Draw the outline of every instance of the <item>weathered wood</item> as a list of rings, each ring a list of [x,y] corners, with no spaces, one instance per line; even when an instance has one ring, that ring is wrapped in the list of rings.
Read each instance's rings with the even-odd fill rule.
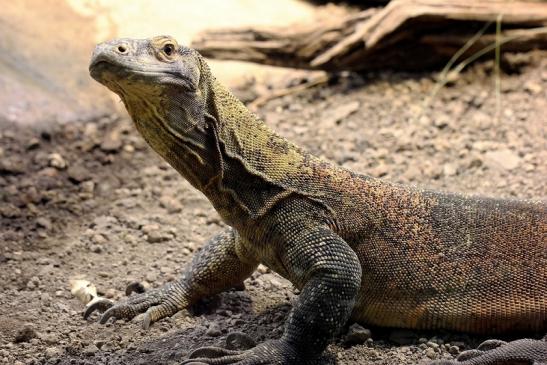
[[[384,8],[369,9],[341,19],[328,19],[316,25],[297,26],[280,29],[252,29],[207,31],[192,44],[207,57],[248,61],[279,66],[329,70],[361,70],[383,68],[421,69],[443,63],[460,47],[486,22],[494,22],[501,15],[505,50],[525,51],[536,48],[547,49],[547,3],[530,1],[484,0],[394,0]],[[491,26],[487,31],[467,53],[475,52],[493,42],[495,27]]]
[[[300,25],[295,27],[268,29],[256,29],[252,28],[236,29],[220,29],[207,31],[198,36],[192,43],[192,47],[198,49],[204,56],[213,58],[222,59],[247,61],[271,65],[299,68],[310,68],[310,63],[316,56],[337,43],[341,39],[351,35],[367,20],[377,13],[379,9],[369,9],[341,19],[326,19],[319,26],[313,25]]]

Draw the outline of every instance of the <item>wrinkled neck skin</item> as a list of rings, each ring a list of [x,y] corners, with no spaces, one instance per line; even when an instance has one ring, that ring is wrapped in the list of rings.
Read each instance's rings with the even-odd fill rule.
[[[196,188],[206,195],[225,222],[233,226],[241,225],[248,218],[256,218],[262,215],[278,201],[295,190],[290,187],[290,182],[295,176],[310,173],[303,169],[305,159],[310,157],[298,148],[273,132],[210,74],[208,67],[203,66],[197,95],[178,91],[157,91],[160,95],[153,95],[153,90],[147,89],[148,94],[141,97],[134,95],[124,98],[127,108],[139,131],[155,151],[159,154]]]
[[[202,191],[206,185],[220,173],[220,168],[218,152],[208,127],[204,123],[196,121],[195,112],[187,107],[190,96],[184,93],[164,92],[160,96],[142,95],[144,96],[133,95],[123,98],[127,108],[138,130],[150,146],[197,189]]]

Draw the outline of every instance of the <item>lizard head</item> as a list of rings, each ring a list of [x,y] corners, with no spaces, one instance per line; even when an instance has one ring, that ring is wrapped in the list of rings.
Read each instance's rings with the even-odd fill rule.
[[[159,36],[149,39],[131,39],[125,38],[112,40],[97,45],[93,53],[89,69],[92,77],[112,90],[123,98],[134,93],[149,94],[154,95],[163,90],[175,87],[178,91],[195,92],[198,88],[200,74],[199,61],[195,52],[189,48],[181,46],[170,36]]]
[[[119,95],[140,132],[151,147],[191,181],[200,185],[206,177],[203,169],[210,169],[214,166],[214,148],[211,144],[214,138],[213,130],[217,119],[211,115],[210,106],[212,76],[207,65],[199,53],[191,49],[177,44],[176,40],[168,36],[160,36],[149,39],[117,39],[98,44],[94,50],[89,68],[90,74],[94,79]],[[207,175],[214,175],[214,171],[208,171]],[[192,177],[192,173],[201,175]]]

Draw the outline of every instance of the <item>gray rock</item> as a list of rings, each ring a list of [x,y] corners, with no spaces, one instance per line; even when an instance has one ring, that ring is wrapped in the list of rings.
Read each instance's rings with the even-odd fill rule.
[[[83,353],[88,356],[92,356],[93,355],[100,350],[99,349],[95,344],[91,344],[84,348]]]
[[[239,332],[232,332],[227,336],[226,341],[226,348],[232,350],[247,350],[256,346],[256,341],[251,337],[243,333]]]
[[[121,140],[119,131],[115,130],[112,131],[106,135],[101,143],[100,148],[102,151],[111,153],[116,152],[120,150],[122,146],[122,140]]]
[[[213,337],[217,337],[221,335],[222,333],[222,332],[219,325],[215,322],[212,322],[207,330],[205,334],[208,336]]]
[[[334,124],[338,124],[350,115],[358,111],[360,107],[360,103],[357,101],[353,101],[348,103],[347,103],[326,111],[324,119],[324,123],[330,125]]]
[[[21,174],[25,172],[25,167],[23,163],[23,162],[18,159],[14,158],[8,159],[3,157],[0,161],[0,174],[6,173],[9,174]]]
[[[96,244],[103,244],[107,242],[107,240],[104,236],[103,234],[93,234],[92,238],[91,236],[91,241]]]
[[[89,246],[89,250],[92,252],[97,253],[101,253],[103,250],[102,246],[98,244],[92,244]]]
[[[45,349],[45,356],[49,358],[56,357],[60,356],[63,352],[64,351],[60,348],[56,347],[49,347]]]
[[[164,232],[158,231],[151,231],[147,236],[147,242],[152,243],[158,243],[170,240],[173,237],[169,234]]]
[[[443,172],[444,176],[453,176],[457,174],[457,167],[455,164],[451,163],[445,163],[443,167]]]
[[[76,183],[78,183],[91,179],[91,175],[89,171],[83,167],[79,165],[76,165],[72,166],[67,169],[67,173],[70,180]]]
[[[437,358],[437,354],[433,348],[427,348],[424,353],[427,357],[431,359],[435,359]]]
[[[524,84],[524,89],[528,92],[533,95],[537,95],[541,93],[543,89],[542,90],[542,86],[540,83],[530,80]]]
[[[48,166],[55,168],[59,170],[62,170],[67,168],[67,163],[66,161],[61,154],[57,153],[52,153],[48,155]]]
[[[166,209],[169,214],[172,214],[181,212],[183,207],[181,203],[176,199],[170,196],[165,196],[165,195],[160,198],[160,206]]]
[[[346,335],[344,339],[344,344],[349,345],[364,344],[371,336],[371,330],[367,329],[356,323],[350,326]]]
[[[507,149],[501,149],[499,150],[486,152],[484,155],[484,161],[486,165],[490,168],[500,168],[504,170],[512,170],[519,166],[521,160],[519,156],[511,150]]]
[[[40,217],[36,219],[36,225],[41,228],[43,228],[47,230],[51,230],[52,226],[52,224],[50,220],[48,218],[44,217]]]
[[[32,324],[27,323],[22,326],[16,333],[14,338],[14,342],[18,343],[25,342],[29,342],[30,340],[38,337],[38,335]]]
[[[40,141],[38,138],[34,137],[28,141],[26,146],[27,150],[33,150],[39,147],[40,145]]]

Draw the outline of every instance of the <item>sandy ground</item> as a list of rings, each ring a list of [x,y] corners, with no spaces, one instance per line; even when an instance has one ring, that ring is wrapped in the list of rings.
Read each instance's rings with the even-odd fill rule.
[[[86,321],[82,317],[83,305],[70,294],[69,280],[77,277],[91,280],[103,295],[114,300],[124,297],[125,286],[134,279],[154,288],[173,279],[207,238],[221,230],[224,224],[204,197],[196,191],[147,147],[124,114],[69,124],[57,124],[41,129],[4,124],[0,130],[0,329],[0,364],[176,364],[197,346],[224,343],[227,333],[241,331],[260,341],[279,336],[295,295],[292,285],[263,266],[245,282],[246,291],[229,291],[153,325],[149,331],[141,330],[139,320],[98,325],[96,314]],[[428,107],[423,107],[423,98],[430,94],[435,82],[432,74],[381,73],[343,76],[331,84],[269,102],[259,112],[271,127],[317,154],[359,172],[394,181],[454,191],[499,196],[525,198],[546,196],[545,116],[547,109],[547,55],[543,53],[509,58],[506,66],[511,72],[502,76],[501,108],[497,111],[491,61],[473,67],[461,76],[456,83],[442,90]],[[449,358],[463,348],[475,346],[481,339],[462,334],[420,332],[372,328],[372,339],[354,346],[345,346],[343,334],[336,338],[319,364],[423,364],[432,358]],[[240,94],[252,92],[252,86],[241,89]]]

